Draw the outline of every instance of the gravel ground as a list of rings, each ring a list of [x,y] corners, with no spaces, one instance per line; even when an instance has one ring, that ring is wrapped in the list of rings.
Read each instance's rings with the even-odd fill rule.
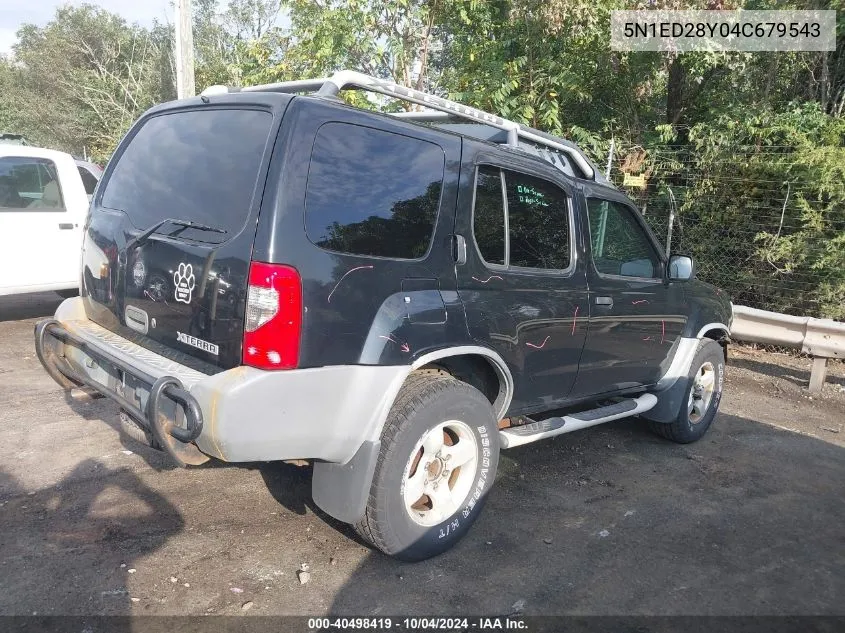
[[[845,447],[845,362],[830,361],[826,383],[821,393],[811,394],[808,389],[812,359],[791,354],[768,352],[744,345],[735,345],[730,348],[727,376],[734,389],[728,388],[725,398],[728,402],[721,409],[784,429],[824,440]]]
[[[193,470],[171,469],[165,458],[120,436],[115,406],[103,400],[88,405],[70,402],[39,366],[31,343],[34,319],[52,314],[61,299],[46,293],[22,298],[0,298],[0,615],[59,614],[507,614],[520,606],[525,614],[845,614],[845,452],[845,372],[836,366],[821,396],[808,395],[809,361],[737,347],[732,351],[722,409],[711,432],[697,444],[679,447],[650,434],[641,421],[631,420],[577,432],[503,453],[499,475],[486,509],[466,539],[442,557],[414,565],[398,563],[366,548],[347,527],[323,515],[310,501],[310,469],[278,464],[210,464]],[[310,564],[311,581],[302,586],[296,573],[302,563]]]

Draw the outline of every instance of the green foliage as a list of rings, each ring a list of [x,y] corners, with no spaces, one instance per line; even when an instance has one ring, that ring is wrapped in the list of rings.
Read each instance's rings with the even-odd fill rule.
[[[129,127],[144,111],[157,104],[175,98],[172,28],[156,24],[150,29],[128,24],[119,16],[88,3],[78,7],[66,6],[57,9],[54,19],[42,28],[28,23],[21,26],[12,59],[0,59],[0,129],[23,133],[33,142],[79,154],[87,153],[98,161],[105,162]],[[194,4],[195,77],[198,90],[213,84],[237,84],[256,76],[260,79],[264,68],[280,59],[285,47],[285,37],[274,23],[282,5],[279,0],[231,0],[226,11],[218,14],[216,0],[196,0]]]
[[[680,223],[674,244],[697,257],[701,276],[731,292],[734,302],[789,313],[845,319],[845,148],[845,121],[824,113],[817,103],[794,103],[779,112],[725,114],[690,128],[688,146],[653,146],[643,170],[651,174],[648,218],[653,220],[667,217],[656,210],[662,202],[668,212],[670,188],[678,199]],[[659,225],[658,233],[665,234],[665,225]]]
[[[610,9],[620,4],[606,1],[596,3],[576,0],[493,2],[463,0],[451,3],[440,31],[446,42],[436,60],[440,67],[440,87],[453,98],[550,132],[560,134],[581,121],[571,115],[589,103],[593,94],[589,87],[596,68],[595,60],[605,55],[608,48]]]
[[[0,94],[0,110],[17,119],[16,128],[31,137],[33,141],[81,154],[86,151],[97,160],[106,159],[119,139],[139,114],[159,102],[169,92],[163,80],[162,64],[167,62],[166,54],[168,43],[165,33],[160,29],[149,30],[126,24],[122,18],[91,5],[69,6],[58,9],[54,20],[44,27],[25,25],[19,30],[14,61],[5,61],[2,73],[11,89]]]
[[[217,13],[218,0],[195,0],[193,31],[195,55],[195,81],[198,92],[211,85],[247,85],[277,81],[273,72],[268,70],[280,63],[286,54],[289,37],[276,24],[281,8],[281,0],[230,0],[226,11]]]
[[[373,76],[392,79],[403,85],[425,90],[429,85],[428,78],[434,23],[449,0],[291,0],[286,3],[291,21],[291,36],[284,56],[260,75],[260,79],[268,81],[326,76],[345,68],[352,68]],[[347,95],[347,99],[362,107],[390,107],[382,102],[374,102],[361,95]]]

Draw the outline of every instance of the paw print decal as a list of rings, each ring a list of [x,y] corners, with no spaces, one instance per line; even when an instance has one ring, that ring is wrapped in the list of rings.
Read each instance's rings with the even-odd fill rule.
[[[195,284],[195,278],[191,264],[180,263],[178,269],[174,274],[175,294],[176,301],[188,304],[191,302],[192,294]]]

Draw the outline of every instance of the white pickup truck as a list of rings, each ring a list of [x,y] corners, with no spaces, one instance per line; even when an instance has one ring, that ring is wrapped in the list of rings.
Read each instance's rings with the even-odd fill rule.
[[[78,165],[70,154],[52,150],[18,145],[0,144],[0,295],[47,291],[69,292],[78,288],[80,257],[83,229],[89,204],[89,197]]]

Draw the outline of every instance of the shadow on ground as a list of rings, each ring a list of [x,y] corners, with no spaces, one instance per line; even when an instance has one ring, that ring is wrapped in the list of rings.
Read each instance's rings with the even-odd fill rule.
[[[51,292],[18,295],[0,296],[0,322],[14,321],[33,318],[53,316],[57,308],[64,299],[56,293]]]
[[[349,538],[363,545],[363,542],[349,525],[336,520],[321,510],[312,500],[311,491],[312,467],[295,465],[282,462],[262,462],[228,463],[213,459],[202,465],[188,470],[212,470],[227,469],[249,471],[257,471],[274,500],[292,514],[303,516],[310,512]],[[125,433],[124,423],[119,420],[119,407],[107,399],[102,398],[86,402],[76,401],[65,392],[64,396],[68,405],[75,414],[85,420],[102,422],[118,433],[122,447],[136,454],[155,472],[182,471],[181,467],[177,466],[166,453],[140,443]]]
[[[29,493],[9,474],[0,469],[0,515],[2,522],[0,533],[0,550],[3,560],[2,577],[13,584],[17,595],[27,595],[26,609],[33,615],[53,612],[56,604],[62,604],[64,615],[130,615],[133,601],[127,586],[135,561],[156,551],[172,536],[182,531],[184,524],[180,513],[162,496],[147,486],[127,468],[109,469],[98,461],[89,459],[81,462],[54,487]],[[132,631],[129,621],[118,619],[108,623],[109,631]],[[32,523],[34,514],[38,518],[36,530]]]
[[[842,448],[733,416],[721,415],[715,428],[698,444],[678,446],[649,434],[637,420],[504,452],[496,485],[478,522],[461,543],[441,557],[414,565],[404,564],[375,553],[369,555],[336,595],[330,609],[333,614],[625,614],[845,614],[845,552],[842,541],[845,512],[842,484],[845,479],[845,453]]]

